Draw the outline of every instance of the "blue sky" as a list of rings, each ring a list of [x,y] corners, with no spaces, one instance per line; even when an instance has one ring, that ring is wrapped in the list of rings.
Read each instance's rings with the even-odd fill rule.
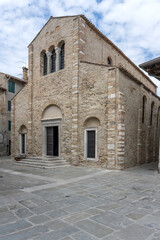
[[[28,64],[28,45],[50,17],[51,16],[63,16],[68,15],[83,14],[94,24],[130,58],[137,65],[153,58],[160,56],[160,32],[159,28],[160,24],[160,0],[86,0],[17,0],[0,0],[0,72],[8,73],[16,76],[21,77],[21,67]],[[158,92],[160,95],[160,85],[159,81],[152,78],[152,79],[159,87]]]

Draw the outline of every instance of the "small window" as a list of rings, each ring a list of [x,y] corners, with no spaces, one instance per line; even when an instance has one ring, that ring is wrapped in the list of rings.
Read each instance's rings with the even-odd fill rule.
[[[97,136],[97,130],[95,128],[91,128],[89,129],[85,129],[85,157],[88,159],[94,160],[95,159],[96,161],[97,157],[97,138],[96,140]]]
[[[157,128],[159,125],[159,117],[160,113],[159,115],[160,111],[160,107],[158,108],[157,117]]]
[[[48,63],[47,58],[47,54],[45,52],[43,59],[43,74],[46,75],[47,73],[47,61]]]
[[[11,131],[11,121],[8,121],[8,131]]]
[[[25,139],[25,134],[21,134],[21,154],[25,154],[26,145],[25,147],[26,144]]]
[[[64,69],[64,62],[65,48],[65,43],[63,43],[62,47],[61,45],[60,58],[60,69]]]
[[[152,102],[151,107],[150,121],[150,126],[152,126],[153,120],[153,114],[154,106],[154,102]]]
[[[143,97],[142,110],[142,123],[144,123],[145,119],[145,111],[146,97],[144,95]]]
[[[55,72],[56,70],[56,54],[55,49],[53,49],[51,57],[51,72]]]
[[[107,65],[112,65],[112,60],[109,56],[107,59]]]
[[[11,101],[8,101],[8,111],[11,111]]]
[[[15,93],[15,82],[13,82],[9,80],[8,83],[8,91],[14,93]]]

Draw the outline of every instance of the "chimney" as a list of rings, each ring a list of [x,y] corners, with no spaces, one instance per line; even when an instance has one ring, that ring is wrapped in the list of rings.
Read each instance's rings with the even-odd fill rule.
[[[23,73],[23,78],[21,78],[25,81],[28,81],[28,68],[24,67],[22,67]]]

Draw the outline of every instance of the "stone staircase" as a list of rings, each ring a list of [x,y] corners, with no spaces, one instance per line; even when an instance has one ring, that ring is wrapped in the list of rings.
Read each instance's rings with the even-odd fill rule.
[[[69,167],[70,165],[67,161],[58,157],[52,158],[33,157],[28,158],[22,159],[19,161],[15,161],[14,164],[24,166],[38,168],[46,169],[50,169],[64,167]]]

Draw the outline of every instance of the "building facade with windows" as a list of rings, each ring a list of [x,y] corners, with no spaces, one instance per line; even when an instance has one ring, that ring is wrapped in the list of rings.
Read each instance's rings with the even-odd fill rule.
[[[153,59],[139,65],[139,67],[143,69],[145,71],[151,76],[156,78],[156,79],[160,80],[160,57],[156,57],[158,58]],[[160,158],[159,156],[158,171],[160,174]],[[158,127],[157,131],[158,129],[158,135],[160,140],[160,130]]]
[[[45,25],[29,45],[29,79],[28,83],[16,96],[12,101],[12,156],[22,155],[28,158],[37,157],[44,159],[50,158],[53,162],[56,158],[63,159],[75,165],[88,165],[101,166],[110,169],[121,169],[157,160],[158,152],[158,143],[157,130],[159,126],[159,111],[160,103],[156,86],[126,55],[105,36],[83,15],[78,16],[58,17],[51,17]]]
[[[26,80],[23,80],[19,78],[3,73],[0,73],[0,156],[6,155],[10,155],[11,153],[11,101],[14,96],[23,88],[26,83]]]

